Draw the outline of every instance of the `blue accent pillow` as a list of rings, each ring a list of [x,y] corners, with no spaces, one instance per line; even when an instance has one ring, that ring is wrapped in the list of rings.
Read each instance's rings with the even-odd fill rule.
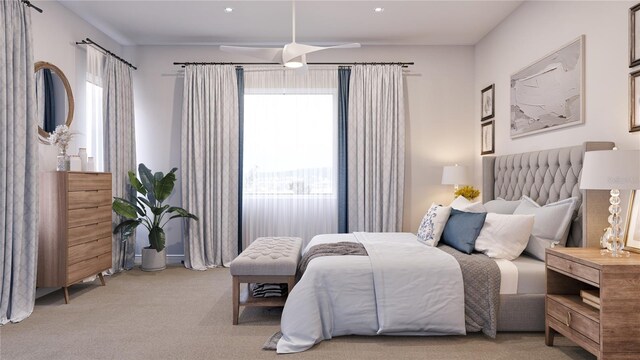
[[[473,252],[476,240],[484,224],[487,212],[477,213],[466,212],[452,209],[448,220],[446,224],[442,235],[441,242],[450,246],[462,252],[469,254]]]

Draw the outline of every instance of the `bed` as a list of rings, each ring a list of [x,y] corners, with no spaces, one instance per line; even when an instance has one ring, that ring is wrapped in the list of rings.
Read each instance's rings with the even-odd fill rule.
[[[277,345],[278,354],[305,351],[320,341],[343,335],[462,335],[470,331],[482,331],[491,337],[497,331],[544,331],[545,266],[543,261],[524,255],[512,260],[493,260],[481,254],[473,254],[480,263],[464,264],[456,251],[445,247],[431,248],[415,241],[415,235],[408,233],[353,233],[316,236],[305,248],[305,252],[315,245],[330,243],[360,243],[366,250],[369,256],[331,256],[317,258],[309,262],[305,274],[290,294],[283,311],[281,326],[282,336]],[[578,187],[584,151],[611,149],[614,144],[607,142],[588,142],[577,146],[517,154],[483,158],[483,201],[487,202],[494,199],[519,200],[524,194],[541,205],[574,197],[578,199],[577,215],[570,226],[567,246],[596,246],[592,242],[599,237],[606,224],[607,191],[582,191]],[[475,274],[480,277],[470,281],[461,281]],[[469,287],[478,292],[469,297]],[[415,261],[416,256],[431,259]],[[499,270],[483,270],[492,266]]]

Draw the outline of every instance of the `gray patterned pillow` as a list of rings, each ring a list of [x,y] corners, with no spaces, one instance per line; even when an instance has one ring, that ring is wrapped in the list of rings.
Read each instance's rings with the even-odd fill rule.
[[[417,237],[419,241],[431,246],[437,246],[451,211],[451,207],[447,207],[434,203],[433,203],[423,218],[417,232]]]

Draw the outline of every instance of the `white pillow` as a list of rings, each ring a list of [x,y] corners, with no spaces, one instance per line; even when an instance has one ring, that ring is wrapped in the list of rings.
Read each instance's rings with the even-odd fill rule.
[[[485,208],[481,202],[477,202],[473,203],[468,200],[462,196],[458,196],[457,198],[453,200],[449,206],[454,209],[462,211],[471,212],[475,213],[486,212]]]
[[[451,207],[447,207],[433,203],[423,218],[417,232],[417,236],[418,240],[432,246],[437,246],[443,231],[451,212]]]
[[[561,246],[565,246],[567,241],[569,229],[571,224],[578,199],[574,197],[566,199],[540,207],[535,201],[523,195],[521,203],[516,209],[514,214],[533,214],[535,218],[531,235],[525,251],[531,255],[541,260],[545,260],[545,249],[550,247],[552,243],[557,243]]]
[[[475,250],[483,253],[492,258],[512,260],[516,259],[523,251],[526,247],[534,224],[534,215],[511,215],[505,214],[487,213],[484,225],[475,243]]]
[[[497,199],[489,201],[484,204],[486,211],[490,213],[507,214],[513,214],[515,210],[520,204],[522,200],[509,201],[501,198],[497,198]]]

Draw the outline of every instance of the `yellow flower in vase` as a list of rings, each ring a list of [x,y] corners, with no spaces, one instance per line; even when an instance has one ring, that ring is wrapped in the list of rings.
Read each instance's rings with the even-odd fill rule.
[[[466,185],[461,187],[453,193],[456,197],[461,196],[471,201],[480,195],[480,191],[474,188],[473,186]]]

